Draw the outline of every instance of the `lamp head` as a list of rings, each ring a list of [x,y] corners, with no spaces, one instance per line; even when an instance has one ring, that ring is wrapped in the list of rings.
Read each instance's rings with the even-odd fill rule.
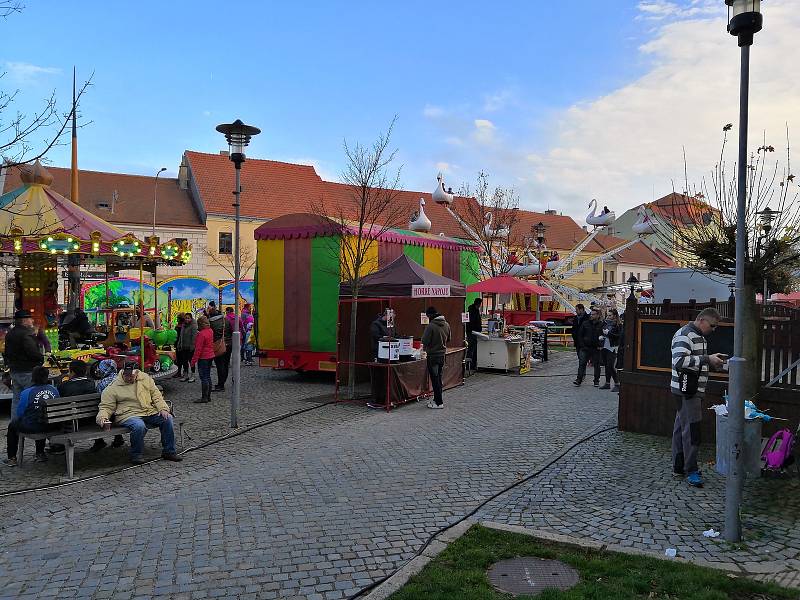
[[[239,166],[245,159],[244,148],[248,145],[251,138],[261,132],[258,128],[244,124],[239,118],[234,123],[217,125],[216,130],[224,135],[229,146],[230,160]]]
[[[763,19],[760,8],[761,0],[724,0],[728,8],[728,24],[727,28],[730,33],[738,37],[738,43],[739,47],[752,45],[754,34],[762,29]]]

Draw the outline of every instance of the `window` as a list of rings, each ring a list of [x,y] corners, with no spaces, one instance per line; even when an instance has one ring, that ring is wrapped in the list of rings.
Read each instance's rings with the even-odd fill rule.
[[[110,203],[106,202],[98,202],[97,204],[97,208],[101,210],[111,210],[111,206]]]
[[[599,263],[597,262],[596,261],[593,265],[593,273],[597,274],[599,271]]]
[[[627,282],[626,274],[627,273],[623,271],[622,274],[622,280],[623,282]]]
[[[640,272],[637,272],[637,280],[641,281],[641,276]]]
[[[615,282],[615,271],[610,271],[610,283],[614,284]]]
[[[226,232],[219,232],[218,254],[232,254],[232,233]]]
[[[609,273],[606,271],[604,271],[603,274],[603,284],[605,284],[608,282],[609,278]]]

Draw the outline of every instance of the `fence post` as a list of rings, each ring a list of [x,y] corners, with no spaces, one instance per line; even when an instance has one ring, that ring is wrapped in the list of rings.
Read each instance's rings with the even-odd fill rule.
[[[632,373],[634,363],[635,365],[634,354],[636,346],[635,341],[636,324],[638,317],[638,302],[634,295],[629,295],[626,301],[626,306],[624,316],[624,346],[623,367],[624,373]]]

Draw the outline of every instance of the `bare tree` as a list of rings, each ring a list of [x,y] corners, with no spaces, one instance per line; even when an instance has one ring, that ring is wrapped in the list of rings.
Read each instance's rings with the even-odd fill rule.
[[[212,248],[207,245],[199,247],[204,256],[214,264],[221,268],[229,275],[231,280],[235,278],[234,259],[234,255],[215,252]],[[242,277],[246,277],[254,270],[256,263],[256,254],[251,247],[246,246],[242,246],[240,250],[240,267]]]
[[[515,262],[509,259],[520,249],[524,255],[534,238],[519,232],[519,197],[513,188],[496,187],[490,190],[489,176],[481,170],[478,175],[474,190],[467,184],[463,184],[459,190],[458,195],[464,198],[456,207],[457,213],[464,227],[480,248],[479,272],[472,274],[479,278],[493,277],[507,272]]]
[[[5,18],[16,12],[21,12],[25,8],[23,4],[16,0],[0,0],[0,17]]]
[[[791,170],[789,136],[787,127],[785,164],[768,165],[767,156],[775,152],[775,147],[764,142],[751,156],[747,167],[746,226],[749,236],[744,242],[746,250],[744,299],[748,316],[744,324],[745,357],[753,365],[760,366],[760,321],[755,299],[756,291],[762,288],[768,292],[784,292],[797,285],[797,274],[800,269],[800,214],[799,189]],[[708,179],[704,178],[699,186],[690,186],[685,174],[685,194],[674,194],[672,206],[660,207],[667,219],[657,219],[657,234],[672,247],[675,261],[702,272],[721,274],[733,278],[736,271],[737,190],[736,167],[729,175],[724,158],[727,137],[732,125],[723,126],[723,140],[719,160]],[[747,394],[754,394],[758,390],[760,369],[748,369]]]
[[[395,159],[397,151],[389,148],[392,132],[398,117],[394,117],[385,133],[380,134],[370,146],[365,146],[360,143],[353,145],[344,142],[346,165],[341,177],[348,190],[347,197],[338,202],[324,199],[312,205],[312,213],[330,220],[341,239],[340,248],[336,247],[339,277],[341,281],[350,287],[352,299],[350,318],[348,385],[350,398],[355,398],[355,375],[357,304],[363,277],[378,268],[373,259],[375,246],[382,235],[390,229],[402,225],[407,219],[406,207],[397,201],[401,168],[393,169],[391,165]]]

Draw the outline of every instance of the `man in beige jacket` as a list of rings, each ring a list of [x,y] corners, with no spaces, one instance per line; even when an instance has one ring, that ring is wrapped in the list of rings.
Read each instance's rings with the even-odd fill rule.
[[[129,430],[131,444],[130,457],[132,464],[141,464],[145,462],[142,456],[144,439],[147,429],[159,427],[161,433],[162,459],[178,462],[183,460],[176,452],[172,415],[162,395],[149,375],[138,370],[134,363],[126,363],[116,378],[102,393],[96,421],[101,427],[110,428],[111,424],[110,417],[115,414],[115,421]]]

